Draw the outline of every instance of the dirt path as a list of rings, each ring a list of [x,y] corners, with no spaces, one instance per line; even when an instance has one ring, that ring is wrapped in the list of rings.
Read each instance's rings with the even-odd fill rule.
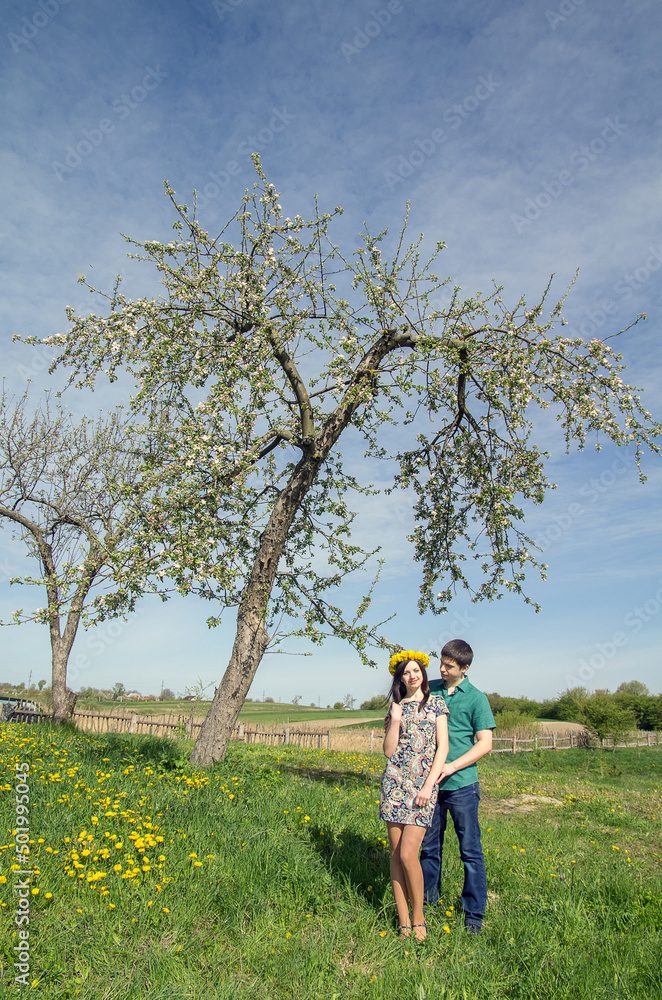
[[[290,728],[305,729],[309,729],[317,731],[326,731],[327,729],[345,727],[357,725],[368,722],[373,722],[376,729],[383,729],[383,717],[375,718],[371,716],[366,717],[352,718],[351,721],[342,718],[328,719],[305,721],[306,722],[293,721],[288,724]],[[280,724],[284,730],[286,724]]]
[[[543,735],[559,735],[570,732],[576,733],[585,729],[584,725],[577,723],[562,721],[548,721],[541,723]]]
[[[288,723],[270,724],[268,728],[283,731],[287,728],[294,729],[305,729],[317,732],[325,732],[330,729],[355,726],[367,722],[373,722],[376,731],[381,731],[383,727],[383,717],[375,718],[371,716],[352,718],[351,721],[341,718],[305,721],[293,720]],[[571,732],[575,733],[583,730],[584,726],[577,723],[561,721],[542,722],[542,735],[561,735]],[[247,728],[260,727],[260,723],[246,723]]]
[[[367,722],[373,722],[376,729],[381,729],[383,725],[383,718],[366,717],[354,718],[350,721],[341,718],[302,722],[289,722],[289,728],[311,729],[317,731],[325,731],[331,728],[347,727]],[[575,733],[584,730],[584,726],[577,723],[562,721],[549,721],[541,723],[543,735],[551,735],[555,733],[559,735],[571,732]],[[284,730],[286,724],[281,724]]]

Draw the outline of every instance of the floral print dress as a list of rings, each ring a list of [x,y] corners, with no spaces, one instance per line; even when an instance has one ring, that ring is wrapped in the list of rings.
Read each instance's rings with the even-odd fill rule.
[[[380,806],[380,820],[408,825],[427,826],[431,824],[438,793],[438,785],[435,786],[428,805],[423,807],[415,806],[415,798],[424,783],[432,765],[436,751],[436,720],[438,716],[449,713],[443,697],[431,694],[423,711],[418,711],[419,702],[413,701],[404,703],[398,746],[386,764],[381,781]]]

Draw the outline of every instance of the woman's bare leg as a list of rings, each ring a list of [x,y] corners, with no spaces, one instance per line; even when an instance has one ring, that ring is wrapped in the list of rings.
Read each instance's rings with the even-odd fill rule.
[[[411,927],[409,913],[409,892],[405,873],[400,856],[400,848],[403,832],[406,828],[403,824],[387,823],[390,854],[390,875],[398,916],[398,921],[401,928],[407,928]]]
[[[424,897],[424,880],[419,858],[422,841],[427,828],[411,825],[405,825],[399,838],[398,851],[400,866],[404,874],[406,882],[408,897],[412,907],[412,925],[416,925],[414,933],[418,940],[424,940],[427,934],[423,909]]]

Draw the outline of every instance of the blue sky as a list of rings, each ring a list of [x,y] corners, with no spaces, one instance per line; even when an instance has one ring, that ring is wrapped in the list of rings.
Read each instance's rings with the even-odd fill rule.
[[[64,308],[91,309],[94,301],[75,281],[82,272],[103,289],[122,271],[136,296],[156,291],[154,276],[129,267],[122,232],[140,239],[170,239],[172,220],[162,186],[166,177],[184,202],[200,191],[200,219],[209,231],[229,218],[254,177],[249,156],[256,148],[288,214],[306,214],[317,191],[322,207],[344,206],[335,240],[354,241],[365,219],[372,230],[399,226],[407,199],[411,201],[411,233],[446,241],[442,269],[468,294],[502,283],[509,298],[536,297],[554,271],[559,294],[581,267],[566,313],[572,332],[588,337],[615,334],[644,311],[649,318],[616,342],[649,409],[662,414],[660,367],[662,232],[659,57],[662,9],[655,0],[476,0],[363,2],[308,0],[148,0],[108,4],[95,0],[6,0],[0,13],[2,219],[0,224],[2,372],[11,391],[39,393],[54,382],[45,372],[48,351],[12,343],[12,334],[47,336],[66,327]],[[417,616],[418,576],[407,541],[408,516],[405,502],[378,498],[360,508],[360,538],[381,543],[386,569],[375,604],[380,617],[396,612],[389,635],[404,646],[428,650],[459,634],[474,645],[473,681],[485,690],[549,698],[575,684],[614,690],[622,680],[638,679],[660,692],[662,585],[659,459],[645,459],[646,485],[640,486],[631,456],[611,448],[566,457],[553,421],[540,421],[538,438],[551,452],[552,477],[559,487],[529,518],[530,534],[544,544],[549,580],[530,579],[529,592],[544,606],[539,615],[514,598],[474,606],[461,594],[445,617]],[[179,692],[196,680],[219,681],[233,641],[231,624],[208,632],[209,607],[192,598],[163,604],[146,600],[134,618],[79,635],[73,657],[81,656],[70,686],[110,686],[117,681],[148,694],[166,686]],[[250,694],[328,704],[351,692],[360,701],[388,688],[388,672],[365,669],[348,648],[332,641],[309,656],[267,655]],[[0,678],[15,681],[50,676],[47,629],[25,626],[1,631]],[[5,621],[15,607],[44,604],[42,595],[10,592],[5,570],[0,583],[0,616]],[[0,568],[26,569],[21,547],[4,528],[0,540]],[[67,394],[72,409],[93,414],[112,401],[107,389],[91,397]]]

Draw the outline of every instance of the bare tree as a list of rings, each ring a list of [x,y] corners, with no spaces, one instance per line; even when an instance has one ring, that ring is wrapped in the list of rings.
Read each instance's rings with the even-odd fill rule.
[[[193,684],[185,688],[185,695],[188,696],[197,701],[204,700],[206,691],[216,683],[213,681],[207,682],[203,682],[202,677],[198,676],[197,681]]]
[[[120,410],[96,421],[86,418],[76,422],[60,403],[52,404],[48,396],[34,411],[26,393],[17,402],[4,392],[0,401],[0,516],[26,544],[29,554],[39,566],[37,573],[14,577],[10,582],[46,588],[47,604],[32,611],[16,610],[7,625],[32,621],[48,625],[52,655],[53,718],[58,722],[71,718],[77,695],[66,687],[68,659],[81,621],[86,625],[133,610],[136,600],[145,589],[157,589],[146,577],[150,554],[137,534],[140,523],[135,501],[151,490],[150,476],[145,470],[145,438]],[[84,608],[94,585],[103,590]]]

